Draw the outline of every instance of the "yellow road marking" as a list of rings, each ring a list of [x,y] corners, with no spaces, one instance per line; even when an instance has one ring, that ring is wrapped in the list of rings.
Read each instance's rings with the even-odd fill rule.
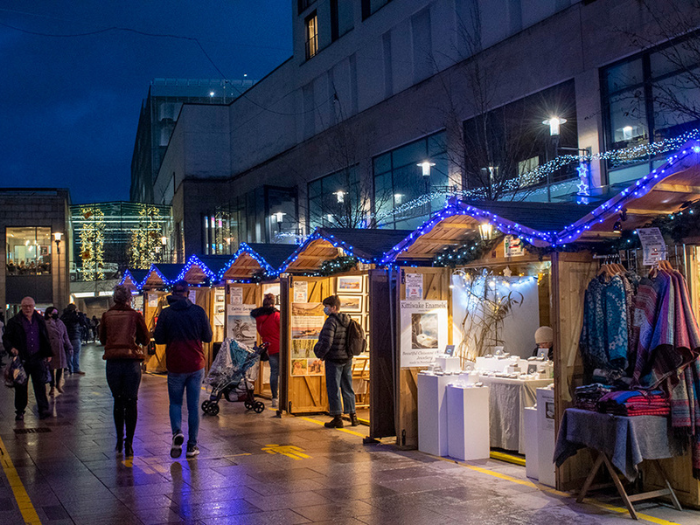
[[[459,461],[436,456],[431,456],[443,461],[450,462],[469,469],[478,472],[521,485],[538,489],[538,490],[562,497],[571,498],[571,494],[557,490],[547,486],[529,481],[516,478],[511,476]],[[592,505],[608,511],[624,514],[628,513],[628,509],[621,507],[607,504],[591,498],[585,498],[584,503]],[[678,523],[637,512],[638,519],[661,525],[679,525]]]
[[[342,428],[343,429],[334,429],[336,430],[350,434],[356,436],[363,437],[361,438],[367,437],[363,434],[350,430]],[[300,419],[314,423],[320,425],[324,425],[324,423],[320,421],[310,418],[305,417],[301,417]]]
[[[2,439],[0,437],[0,453],[3,469],[7,478],[16,500],[26,525],[42,525],[39,517],[13,464]]]
[[[261,449],[262,450],[270,454],[278,454],[286,456],[296,460],[307,459],[311,457],[304,453],[302,448],[291,445],[287,445],[269,444]]]

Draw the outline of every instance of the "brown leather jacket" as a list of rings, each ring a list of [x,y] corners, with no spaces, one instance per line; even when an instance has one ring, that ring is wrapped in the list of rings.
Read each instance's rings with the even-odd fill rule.
[[[134,310],[129,306],[124,304],[116,304],[102,315],[102,319],[99,325],[100,339],[105,348],[103,359],[107,360],[114,359],[144,359],[145,355],[138,345],[147,345],[150,341],[150,335],[141,313]]]

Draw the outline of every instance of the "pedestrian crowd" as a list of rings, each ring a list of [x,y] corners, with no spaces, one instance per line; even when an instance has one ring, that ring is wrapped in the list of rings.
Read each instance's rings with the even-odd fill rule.
[[[47,307],[43,315],[38,312],[33,297],[25,297],[21,303],[21,311],[4,324],[0,316],[3,346],[12,360],[6,367],[5,382],[15,389],[15,419],[22,422],[28,403],[28,387],[31,380],[40,420],[52,416],[48,398],[63,394],[66,376],[86,374],[79,368],[82,343],[99,340],[103,347],[107,382],[113,397],[113,415],[117,438],[115,451],[128,457],[134,455],[133,445],[138,416],[138,394],[143,366],[151,336],[141,313],[131,307],[132,293],[127,287],[118,284],[113,291],[113,306],[98,319],[94,315],[91,320],[73,304],[69,304],[60,316],[56,306]],[[199,400],[206,362],[202,344],[212,342],[212,329],[205,310],[189,300],[187,281],[178,281],[167,298],[168,306],[160,312],[153,335],[156,344],[165,346],[169,410],[172,438],[170,454],[172,458],[180,458],[185,441],[182,411],[183,401],[187,406],[187,429],[186,458],[193,458],[199,454],[198,435],[200,421]],[[343,428],[342,413],[347,414],[353,426],[358,424],[352,380],[352,354],[348,345],[351,322],[349,316],[340,312],[340,300],[336,295],[323,300],[324,312],[327,317],[314,350],[317,357],[324,362],[331,419],[325,426],[329,428]],[[280,333],[280,313],[275,307],[275,295],[266,294],[262,307],[252,311],[261,340],[268,344],[267,353],[271,373],[272,407],[278,407],[278,388]]]

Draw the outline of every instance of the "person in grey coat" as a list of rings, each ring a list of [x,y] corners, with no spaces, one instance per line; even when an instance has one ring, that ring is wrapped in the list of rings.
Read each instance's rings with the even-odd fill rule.
[[[319,335],[318,341],[314,348],[315,355],[325,363],[325,371],[327,391],[329,403],[329,413],[333,419],[323,425],[328,428],[343,428],[342,413],[344,412],[349,415],[352,426],[357,426],[358,422],[356,414],[355,401],[355,395],[352,382],[352,356],[346,349],[347,330],[350,320],[348,315],[339,312],[340,306],[340,299],[335,295],[323,299],[324,313],[328,316]]]
[[[50,306],[45,311],[45,316],[47,329],[51,345],[52,353],[51,367],[52,371],[52,379],[50,383],[50,389],[49,396],[54,397],[57,389],[60,394],[64,392],[61,384],[64,369],[68,368],[68,361],[72,356],[73,348],[65,325],[59,318],[59,313],[57,308]]]

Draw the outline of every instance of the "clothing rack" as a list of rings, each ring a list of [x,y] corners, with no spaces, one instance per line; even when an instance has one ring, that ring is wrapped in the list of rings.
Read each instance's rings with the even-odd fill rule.
[[[594,255],[593,259],[599,261],[601,266],[607,263],[615,263],[624,265],[628,270],[635,271],[638,275],[647,277],[652,267],[643,265],[643,250],[640,248],[635,249],[623,250],[619,254]],[[673,269],[677,270],[684,275],[687,275],[686,270],[686,257],[685,259],[686,248],[685,244],[681,245],[674,244],[667,246],[667,259]]]

